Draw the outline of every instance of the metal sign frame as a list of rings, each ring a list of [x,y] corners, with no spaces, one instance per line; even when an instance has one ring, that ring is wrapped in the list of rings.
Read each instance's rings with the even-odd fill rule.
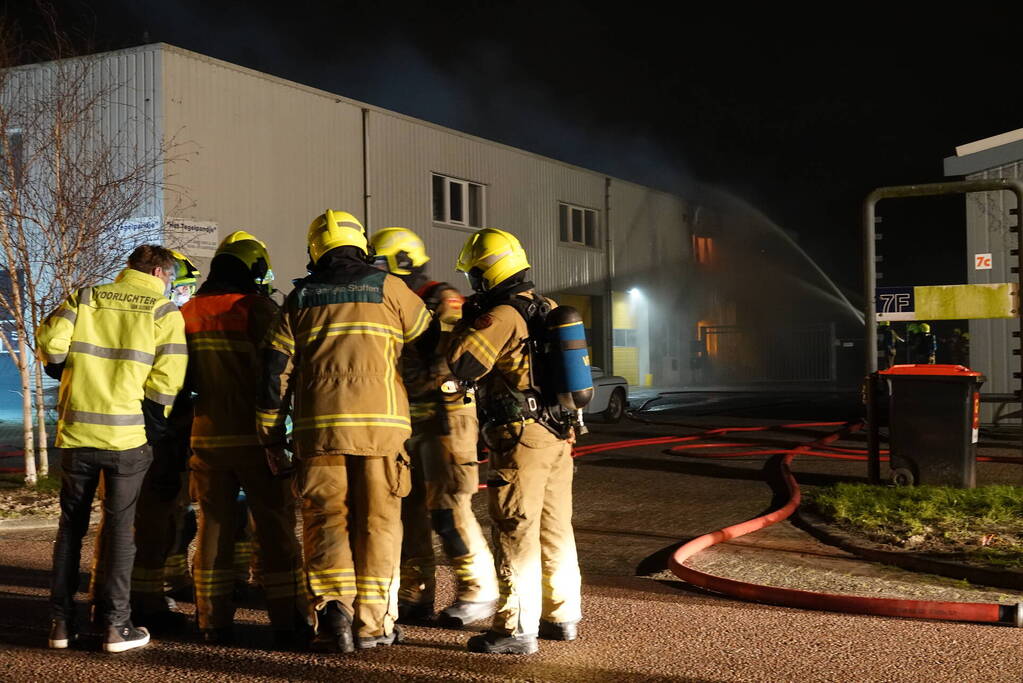
[[[866,333],[865,354],[865,365],[867,380],[868,460],[868,476],[871,483],[881,483],[880,468],[879,437],[876,423],[874,395],[877,369],[877,333],[875,292],[876,288],[876,254],[875,209],[878,202],[885,199],[940,196],[978,192],[1007,191],[1013,193],[1017,198],[1016,225],[1010,228],[1017,234],[1017,256],[1023,246],[1023,232],[1020,228],[1023,204],[1023,181],[1010,179],[985,179],[931,184],[880,187],[872,191],[865,199],[863,216],[864,254],[864,309]],[[1023,296],[1023,268],[1015,268],[1019,279],[1019,290]],[[1023,355],[1020,356],[1020,377],[1023,377]]]

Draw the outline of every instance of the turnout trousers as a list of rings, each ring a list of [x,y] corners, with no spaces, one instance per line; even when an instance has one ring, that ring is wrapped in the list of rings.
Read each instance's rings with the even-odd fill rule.
[[[487,484],[500,595],[491,631],[508,635],[536,635],[540,619],[554,623],[577,622],[581,617],[581,581],[572,526],[572,486],[574,466],[569,443],[558,439],[540,424],[525,424],[519,444],[507,452],[491,453],[490,474]]]
[[[244,507],[237,504],[239,489],[244,488],[262,560],[262,583],[271,625],[275,630],[290,631],[308,621],[308,603],[304,593],[300,549],[294,532],[296,523],[295,500],[288,480],[274,478],[267,467],[262,450],[259,446],[196,448],[190,462],[192,496],[199,505],[198,537],[193,569],[198,620],[201,630],[231,627],[234,613],[233,595],[236,576],[235,554],[239,528],[246,526]]]
[[[298,458],[296,486],[302,500],[303,536],[308,590],[318,614],[330,601],[337,601],[352,619],[357,635],[363,637],[389,635],[393,630],[397,614],[401,537],[401,498],[408,494],[410,483],[408,461],[403,453],[391,457],[333,454],[322,454]]]
[[[436,590],[434,547],[431,530],[439,535],[444,552],[451,562],[457,578],[457,600],[472,602],[494,601],[498,595],[493,557],[472,508],[472,498],[479,488],[477,449],[478,423],[474,407],[471,415],[468,411],[455,411],[448,416],[449,432],[446,436],[433,420],[413,424],[414,435],[406,444],[412,467],[412,489],[402,504],[403,531],[400,600],[404,603],[433,604]]]
[[[131,601],[133,609],[147,613],[169,610],[164,594],[166,579],[166,565],[176,542],[178,531],[189,503],[187,471],[179,471],[184,465],[183,461],[174,463],[175,449],[160,444],[153,447],[154,461],[144,479],[136,510],[135,521],[135,531],[136,555],[131,577]],[[181,557],[182,570],[185,558]]]

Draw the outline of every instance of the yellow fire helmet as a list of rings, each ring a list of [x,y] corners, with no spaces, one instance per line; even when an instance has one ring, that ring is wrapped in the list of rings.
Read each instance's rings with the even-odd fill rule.
[[[197,283],[197,277],[201,274],[199,271],[187,256],[175,250],[170,250],[175,260],[176,271],[174,280],[171,283],[173,287],[188,285],[194,288]]]
[[[364,228],[357,218],[348,212],[327,209],[324,213],[314,219],[309,228],[307,238],[309,254],[313,264],[317,263],[323,255],[332,249],[343,246],[353,246],[368,254],[368,244]]]
[[[215,253],[215,257],[224,254],[230,254],[244,263],[249,269],[256,283],[262,285],[271,283],[274,278],[270,258],[265,243],[246,231],[238,230],[230,234],[221,241]]]
[[[425,245],[422,239],[409,229],[401,227],[387,227],[376,232],[370,240],[370,244],[373,248],[376,259],[380,262],[386,261],[388,272],[397,275],[411,275],[411,269],[421,267],[430,260],[426,252]]]
[[[926,334],[930,333],[931,329],[929,324],[927,323],[921,323],[919,327],[920,332]]]
[[[530,267],[525,252],[516,237],[505,231],[492,228],[484,228],[472,235],[465,244],[459,255],[456,265],[458,271],[466,273],[474,290],[479,291],[480,286],[485,291],[492,289],[513,275]],[[474,278],[473,270],[478,271],[478,278]]]

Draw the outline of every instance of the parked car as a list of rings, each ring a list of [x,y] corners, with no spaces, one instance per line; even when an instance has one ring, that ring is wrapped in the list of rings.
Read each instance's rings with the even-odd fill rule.
[[[584,414],[591,417],[595,416],[608,423],[615,423],[620,421],[623,416],[628,405],[628,384],[626,379],[620,376],[608,375],[600,368],[591,366],[591,372],[593,380],[594,394],[592,400],[584,410]]]

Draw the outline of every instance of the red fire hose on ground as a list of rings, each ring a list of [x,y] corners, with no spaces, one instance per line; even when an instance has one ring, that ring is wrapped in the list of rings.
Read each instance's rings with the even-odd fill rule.
[[[842,436],[862,428],[862,423],[819,422],[759,427],[737,427],[710,429],[695,435],[680,437],[667,436],[582,446],[575,449],[573,457],[632,447],[677,444],[668,449],[673,453],[710,448],[743,447],[747,450],[718,454],[686,453],[691,456],[711,458],[785,454],[781,464],[783,477],[790,497],[783,507],[761,516],[696,538],[678,548],[669,559],[668,566],[675,575],[690,584],[739,599],[790,607],[872,615],[1003,624],[1023,627],[1023,603],[1015,605],[910,600],[830,594],[753,584],[704,573],[685,565],[689,558],[714,545],[748,534],[786,519],[798,508],[801,499],[800,490],[789,466],[797,454],[864,461],[867,457],[854,449],[832,447],[828,445]],[[794,429],[826,426],[840,428],[812,442],[789,449],[749,449],[749,443],[698,443],[704,439],[733,432],[751,432],[782,428]],[[984,457],[977,460],[1004,461],[1008,459]]]

